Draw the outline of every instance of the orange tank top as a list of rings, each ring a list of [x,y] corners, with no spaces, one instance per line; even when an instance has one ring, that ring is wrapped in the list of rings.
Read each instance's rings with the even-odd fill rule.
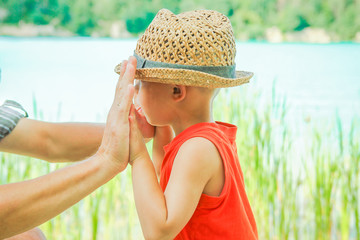
[[[175,137],[172,142],[164,147],[165,152],[165,156],[162,164],[160,176],[160,184],[164,192],[170,177],[174,159],[182,144],[190,138],[199,137],[207,139],[213,143],[217,148],[223,161],[225,174],[225,182],[221,193],[218,197],[202,194],[197,207],[193,215],[187,224],[177,236],[175,240],[186,239],[225,239],[223,240],[239,239],[250,240],[258,238],[256,223],[245,190],[243,174],[240,165],[235,144],[237,127],[231,124],[218,122],[214,123],[199,123],[188,128]]]

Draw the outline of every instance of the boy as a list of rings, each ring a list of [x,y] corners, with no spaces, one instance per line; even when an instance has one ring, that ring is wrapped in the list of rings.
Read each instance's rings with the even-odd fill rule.
[[[137,60],[137,69],[134,77],[140,81],[136,100],[148,122],[156,127],[154,141],[160,141],[168,137],[163,132],[169,126],[177,136],[164,147],[164,157],[161,163],[156,162],[152,163],[146,150],[142,136],[137,126],[134,108],[132,109],[130,119],[130,163],[132,167],[133,187],[136,206],[144,235],[147,239],[257,239],[257,232],[255,220],[245,192],[244,181],[236,150],[236,125],[212,121],[212,103],[218,88],[240,85],[249,81],[253,74],[248,72],[235,72],[235,43],[229,18],[217,12],[205,10],[188,12],[176,15],[164,9],[159,12],[138,42],[134,55]],[[155,174],[160,171],[160,185]]]

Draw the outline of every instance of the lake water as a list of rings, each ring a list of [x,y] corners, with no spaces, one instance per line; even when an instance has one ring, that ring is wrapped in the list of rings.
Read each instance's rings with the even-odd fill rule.
[[[112,100],[117,77],[113,70],[115,65],[132,54],[136,44],[136,39],[124,40],[80,38],[61,39],[57,38],[16,38],[0,37],[0,65],[1,71],[0,100],[11,99],[17,100],[29,110],[30,115],[34,118],[33,107],[33,97],[35,96],[38,108],[42,110],[44,119],[52,121],[104,121]],[[336,110],[347,124],[354,115],[360,115],[360,44],[347,43],[322,45],[316,44],[274,44],[258,42],[237,42],[237,53],[236,62],[238,70],[252,71],[256,74],[251,83],[240,87],[255,92],[261,91],[265,100],[270,98],[273,82],[276,78],[276,89],[278,93],[287,97],[287,101],[291,108],[292,119],[301,121],[305,118],[324,120],[335,117]]]

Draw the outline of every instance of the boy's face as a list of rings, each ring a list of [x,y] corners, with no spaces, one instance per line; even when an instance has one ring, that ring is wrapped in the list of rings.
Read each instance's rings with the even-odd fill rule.
[[[136,108],[141,107],[143,113],[150,124],[156,126],[161,126],[168,125],[169,121],[171,105],[172,94],[170,85],[165,84],[148,82],[139,80],[136,80],[135,91],[135,104]]]

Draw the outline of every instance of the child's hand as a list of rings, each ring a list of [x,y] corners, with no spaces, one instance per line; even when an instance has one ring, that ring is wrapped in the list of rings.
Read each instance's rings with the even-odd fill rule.
[[[130,126],[130,141],[129,139],[130,144],[129,151],[130,151],[129,158],[129,162],[132,166],[132,164],[136,159],[145,158],[149,158],[149,155],[146,148],[145,144],[144,139],[138,125],[138,123],[136,115],[137,110],[136,112],[134,105],[132,105],[130,112],[129,120]]]
[[[138,127],[144,139],[149,139],[154,137],[155,130],[155,127],[151,125],[147,122],[146,118],[142,112],[142,111],[141,107],[137,107],[135,111],[135,114]]]

